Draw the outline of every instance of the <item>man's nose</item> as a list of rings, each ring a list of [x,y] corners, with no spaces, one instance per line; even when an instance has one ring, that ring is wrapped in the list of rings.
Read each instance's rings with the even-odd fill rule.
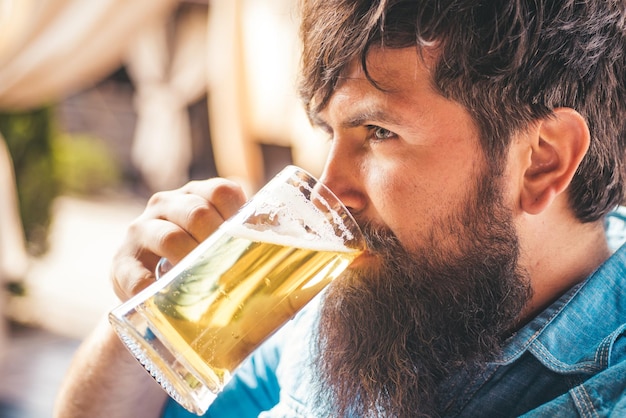
[[[320,180],[324,184],[335,194],[350,211],[353,215],[363,211],[366,206],[367,199],[363,182],[363,177],[360,171],[358,162],[353,158],[342,154],[340,149],[336,147],[332,147],[326,161]]]

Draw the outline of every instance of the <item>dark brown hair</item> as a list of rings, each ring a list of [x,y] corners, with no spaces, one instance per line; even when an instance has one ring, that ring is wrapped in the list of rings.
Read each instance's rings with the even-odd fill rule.
[[[419,49],[426,42],[435,42],[440,53],[432,81],[441,94],[462,104],[472,115],[481,131],[484,151],[492,164],[501,164],[513,133],[534,120],[550,116],[556,107],[570,107],[581,113],[588,123],[591,134],[591,145],[571,184],[569,197],[575,214],[583,223],[598,220],[622,201],[624,193],[624,156],[626,125],[626,79],[625,4],[624,0],[520,0],[498,1],[450,0],[303,0],[301,31],[303,49],[300,93],[309,114],[317,112],[326,106],[340,76],[352,61],[359,60],[367,72],[365,60],[370,47],[397,48],[415,46]]]

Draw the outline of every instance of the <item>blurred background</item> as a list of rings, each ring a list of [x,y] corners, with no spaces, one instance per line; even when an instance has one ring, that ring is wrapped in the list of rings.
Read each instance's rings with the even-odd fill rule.
[[[117,302],[109,284],[109,263],[129,224],[141,212],[149,196],[155,191],[176,188],[188,181],[217,175],[235,179],[253,193],[285,164],[296,163],[319,176],[327,150],[325,142],[315,138],[298,101],[295,87],[299,56],[296,1],[287,0],[0,0],[0,285],[0,417],[50,417],[58,386],[80,341]]]

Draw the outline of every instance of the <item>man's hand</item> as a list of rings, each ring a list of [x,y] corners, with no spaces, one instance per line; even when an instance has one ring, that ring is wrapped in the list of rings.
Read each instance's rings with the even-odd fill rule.
[[[161,257],[167,258],[174,265],[206,238],[245,203],[246,197],[241,187],[230,181],[218,178],[202,181],[193,181],[176,190],[156,193],[149,201],[145,210],[130,226],[124,242],[114,258],[112,266],[112,279],[115,292],[120,299],[126,300],[147,286],[155,280],[154,270]]]
[[[114,258],[112,266],[112,280],[116,294],[125,301],[155,280],[154,270],[161,257],[165,257],[175,264],[242,206],[246,199],[243,190],[233,182],[217,178],[204,181],[191,182],[179,189],[155,194],[149,201],[145,210],[131,225],[121,247]],[[59,390],[54,416],[59,418],[100,417],[116,417],[153,418],[159,416],[167,398],[166,394],[124,347],[104,317],[102,322],[84,342],[76,353],[67,375]]]

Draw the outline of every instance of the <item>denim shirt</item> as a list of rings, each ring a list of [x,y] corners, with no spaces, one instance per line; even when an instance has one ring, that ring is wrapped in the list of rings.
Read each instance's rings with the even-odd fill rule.
[[[506,341],[502,354],[477,374],[468,372],[455,376],[443,385],[441,393],[447,395],[441,400],[445,417],[505,417],[514,416],[537,417],[626,417],[626,246],[625,245],[584,282],[573,288]]]
[[[626,246],[623,246],[585,281],[569,291],[507,340],[500,355],[478,372],[466,370],[451,377],[441,386],[440,401],[443,417],[626,417]],[[238,370],[234,377],[207,412],[206,417],[246,417],[281,418],[315,417],[311,410],[310,333],[316,317],[317,308],[314,302],[253,354]],[[164,418],[193,417],[171,400],[164,411]]]

